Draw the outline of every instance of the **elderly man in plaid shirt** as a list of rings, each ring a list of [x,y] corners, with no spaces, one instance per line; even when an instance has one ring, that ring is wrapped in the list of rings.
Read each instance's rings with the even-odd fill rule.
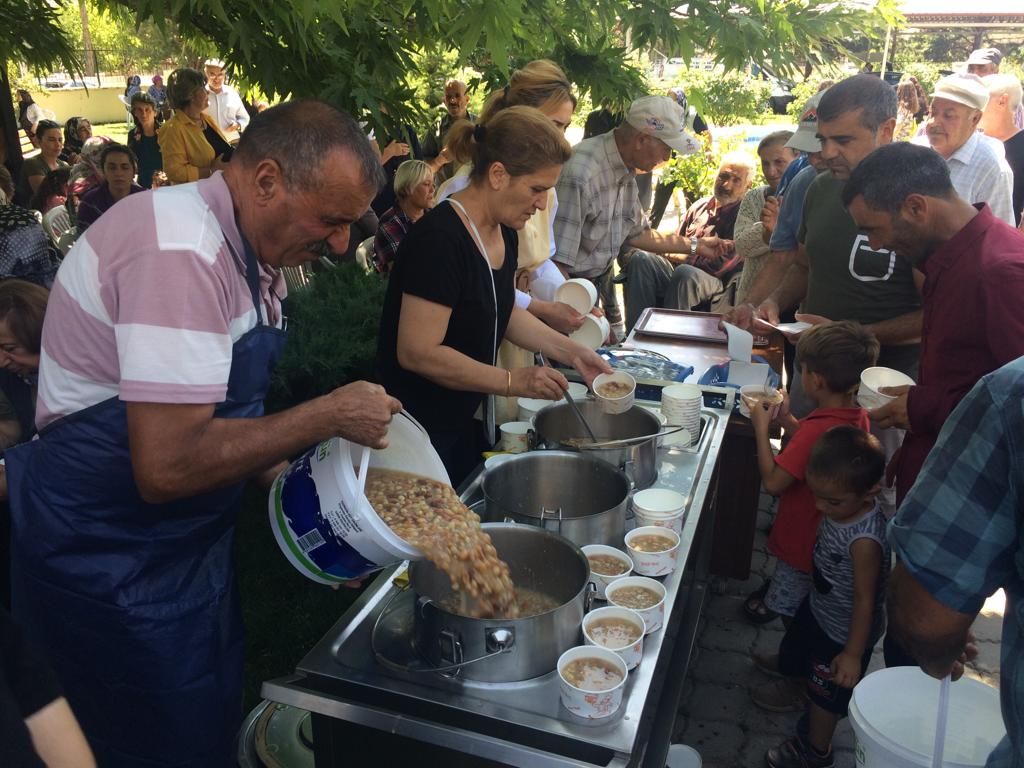
[[[974,655],[969,629],[987,597],[1002,587],[1008,595],[1002,637],[1000,685],[1003,717],[1008,734],[988,758],[987,768],[1024,767],[1024,679],[1021,598],[1024,591],[1024,529],[1021,516],[1024,484],[1024,356],[980,380],[947,421],[919,477],[890,526],[889,538],[899,560],[890,580],[888,607],[890,630],[930,675],[941,678],[952,671],[957,677],[962,671],[965,649]]]

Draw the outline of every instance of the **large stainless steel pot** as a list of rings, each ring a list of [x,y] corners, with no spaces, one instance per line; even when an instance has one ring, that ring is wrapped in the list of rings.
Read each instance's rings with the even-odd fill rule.
[[[448,577],[427,561],[414,561],[409,569],[410,585],[417,596],[414,620],[414,640],[420,653],[434,666],[454,666],[462,678],[490,682],[513,682],[541,676],[553,670],[561,653],[579,643],[583,616],[588,609],[592,587],[589,583],[589,563],[579,548],[564,538],[533,526],[500,523],[484,525],[500,557],[509,565],[513,582],[518,586],[536,590],[555,598],[560,606],[551,611],[523,619],[477,619],[456,615],[437,605],[453,592]]]
[[[657,434],[661,428],[660,420],[651,411],[635,405],[625,412],[618,414],[606,414],[596,401],[577,402],[598,441],[627,438]],[[636,490],[649,488],[657,480],[657,437],[635,445],[600,449],[587,449],[582,453],[606,462],[624,471]],[[546,449],[579,450],[578,442],[587,440],[584,428],[566,403],[544,407],[535,417],[535,447]]]
[[[510,521],[543,527],[561,535],[578,545],[599,544],[621,546],[625,530],[627,504],[630,487],[628,479],[623,472],[586,454],[562,451],[545,451],[520,454],[487,471],[481,483],[487,507],[482,517],[487,522]]]

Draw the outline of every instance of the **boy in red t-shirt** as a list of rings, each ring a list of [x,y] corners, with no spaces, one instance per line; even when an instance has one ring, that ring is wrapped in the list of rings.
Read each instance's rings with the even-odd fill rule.
[[[804,476],[812,448],[822,435],[834,426],[849,425],[868,431],[870,424],[867,412],[858,406],[855,398],[862,370],[875,364],[879,351],[878,340],[859,323],[843,321],[818,325],[803,333],[798,344],[796,361],[804,391],[818,406],[805,419],[798,420],[788,412],[788,402],[784,404],[775,422],[786,431],[788,441],[777,457],[773,453],[769,436],[770,418],[767,406],[751,409],[751,419],[756,437],[759,468],[765,490],[779,499],[778,512],[768,540],[768,550],[778,558],[776,573],[761,596],[757,592],[748,599],[747,614],[771,617],[779,614],[787,625],[810,590],[815,539],[821,516]],[[803,709],[803,681],[785,679],[756,689],[752,696],[756,704],[772,711],[797,711]],[[778,654],[754,654],[755,665],[767,672],[778,675]]]

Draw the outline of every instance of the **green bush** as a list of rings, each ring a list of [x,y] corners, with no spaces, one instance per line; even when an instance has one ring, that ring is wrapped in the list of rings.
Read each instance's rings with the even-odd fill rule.
[[[267,412],[277,411],[324,394],[341,385],[372,376],[376,353],[379,322],[387,283],[375,274],[366,275],[355,263],[348,263],[315,275],[308,286],[291,294],[287,300],[289,338],[284,355],[276,369],[267,402]]]
[[[923,87],[926,95],[930,98],[934,88],[934,84],[942,77],[939,66],[935,64],[923,62],[909,64],[902,69],[903,77],[912,76],[916,77]]]
[[[724,126],[750,122],[756,117],[769,111],[768,106],[771,88],[767,82],[755,79],[745,72],[730,71],[726,72],[694,70],[685,70],[673,86],[683,87],[689,101],[701,115],[716,125]]]

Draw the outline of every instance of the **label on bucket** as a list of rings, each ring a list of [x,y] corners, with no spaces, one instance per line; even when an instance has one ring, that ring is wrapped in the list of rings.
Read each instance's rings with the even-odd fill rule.
[[[364,557],[346,537],[363,533],[358,518],[346,509],[341,499],[329,498],[319,492],[324,473],[332,470],[326,460],[330,452],[329,443],[325,442],[306,453],[278,478],[272,491],[271,508],[274,533],[284,553],[297,569],[315,580],[333,582],[361,577],[383,566]]]

